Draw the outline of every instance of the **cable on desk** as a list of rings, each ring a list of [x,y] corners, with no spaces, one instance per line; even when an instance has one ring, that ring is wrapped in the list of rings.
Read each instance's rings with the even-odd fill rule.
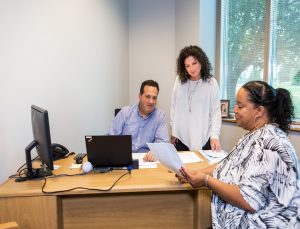
[[[8,178],[15,178],[17,182],[20,182],[28,180],[30,178],[27,178],[26,173],[27,172],[23,172],[27,170],[27,168],[22,168],[28,163],[24,163],[21,167],[19,167],[16,173],[9,176]],[[67,154],[64,158],[59,158],[61,159],[68,158],[70,156],[75,154],[75,152],[71,152]],[[34,162],[39,156],[37,155],[36,157],[31,160],[31,162]],[[41,178],[37,178],[35,179],[39,179]]]
[[[16,180],[14,181],[19,182],[20,182],[28,180],[27,174],[26,170],[27,172],[27,168],[22,168],[24,169],[19,170],[17,174],[12,174],[14,175],[9,176],[9,178],[15,178]]]
[[[21,168],[25,166],[26,164],[25,162],[17,171],[18,173],[21,169]],[[31,162],[35,161],[38,157],[37,155],[36,157],[31,160]]]
[[[90,190],[97,191],[109,191],[115,186],[118,181],[126,175],[130,175],[130,171],[127,172],[123,174],[107,189],[88,188],[84,187],[76,187],[69,189],[54,191],[45,191],[44,189],[46,185],[47,179],[45,176],[44,179],[44,183],[42,187],[42,192],[46,194],[52,194],[56,193],[72,191],[78,189]],[[65,174],[62,174],[54,176],[48,177],[48,179],[50,179],[65,176],[76,176],[87,175],[85,174],[75,174],[71,175]]]
[[[23,175],[26,175],[26,173],[21,173],[24,171],[28,169],[26,168],[22,168],[27,164],[25,163],[20,167],[19,167],[16,173],[9,176],[8,178],[18,178],[22,179],[22,177],[25,181],[25,177],[21,176]],[[30,161],[32,162],[38,158],[38,156],[37,156]]]

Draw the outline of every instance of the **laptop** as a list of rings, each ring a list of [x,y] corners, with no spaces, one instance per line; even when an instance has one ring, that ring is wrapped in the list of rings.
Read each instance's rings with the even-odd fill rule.
[[[87,155],[88,161],[95,167],[124,167],[128,166],[132,164],[132,144],[131,135],[108,135],[94,136],[88,135],[90,136],[85,136]]]

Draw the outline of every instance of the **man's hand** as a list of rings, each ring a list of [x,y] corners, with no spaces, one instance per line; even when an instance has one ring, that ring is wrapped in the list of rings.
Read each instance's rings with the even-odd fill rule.
[[[171,137],[170,142],[174,145],[176,145],[177,139],[176,137],[172,136]]]
[[[156,159],[151,151],[148,151],[148,152],[143,159],[145,161],[151,162],[155,162],[156,160]]]

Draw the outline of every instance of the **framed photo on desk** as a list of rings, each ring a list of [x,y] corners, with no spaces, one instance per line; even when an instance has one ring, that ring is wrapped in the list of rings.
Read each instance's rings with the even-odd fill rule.
[[[224,118],[228,118],[229,116],[230,100],[222,100],[220,101],[221,117]]]

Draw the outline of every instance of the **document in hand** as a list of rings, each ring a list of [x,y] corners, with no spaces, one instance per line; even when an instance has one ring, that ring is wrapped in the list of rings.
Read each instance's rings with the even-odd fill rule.
[[[177,151],[173,144],[168,143],[164,143],[160,142],[162,143],[147,143],[148,146],[156,159],[162,164],[167,167],[172,171],[178,174],[179,175],[181,175],[179,169],[184,166],[183,163],[180,158]]]

